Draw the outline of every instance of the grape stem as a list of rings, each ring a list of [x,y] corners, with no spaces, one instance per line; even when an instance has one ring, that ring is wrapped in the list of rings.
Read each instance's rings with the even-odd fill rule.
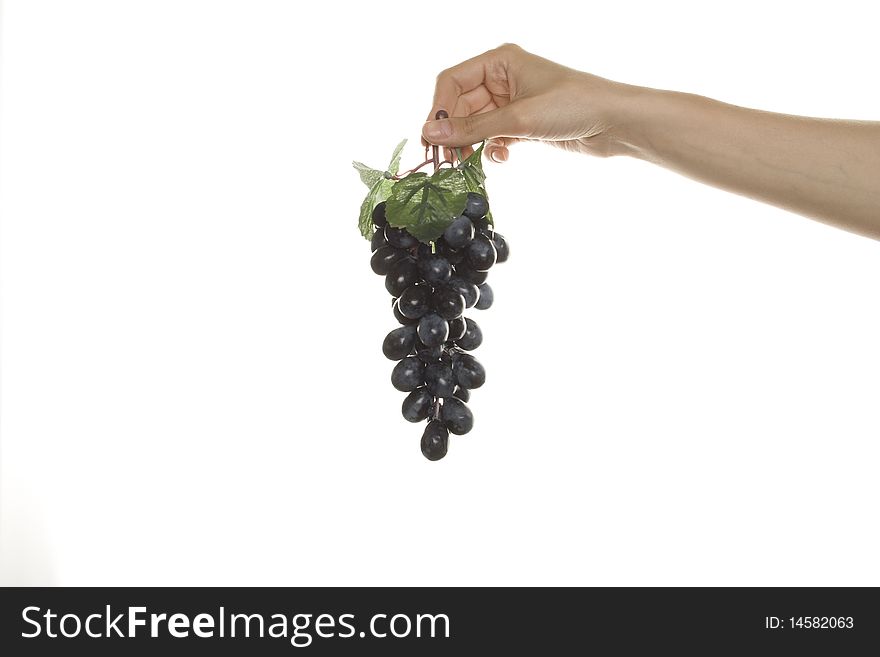
[[[455,162],[451,160],[440,160],[439,150],[439,146],[434,145],[425,147],[425,155],[426,159],[422,163],[415,167],[406,171],[390,176],[390,179],[396,181],[418,171],[429,164],[433,164],[434,172],[438,171],[445,163],[455,167]],[[435,115],[435,119],[443,119],[448,118],[448,113],[444,110],[439,110]],[[428,154],[430,149],[431,153],[430,158]]]
[[[402,173],[397,174],[392,176],[391,179],[395,180],[399,180],[403,178],[412,173],[416,172],[423,167],[429,164],[433,163],[433,158],[429,158],[417,166],[413,168]]]
[[[433,144],[432,149],[432,156],[434,167],[435,172],[439,169],[442,164],[439,157],[439,146]],[[449,117],[448,113],[445,110],[441,109],[436,112],[435,116],[435,120],[445,119]]]

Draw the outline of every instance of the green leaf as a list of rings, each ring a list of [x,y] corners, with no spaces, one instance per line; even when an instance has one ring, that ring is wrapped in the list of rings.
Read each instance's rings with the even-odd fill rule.
[[[465,180],[468,191],[480,193],[485,195],[484,183],[486,176],[483,169],[481,156],[486,142],[483,142],[467,159],[458,166]]]
[[[374,227],[372,219],[372,213],[375,207],[381,202],[387,199],[394,185],[393,181],[381,177],[371,188],[363,202],[360,209],[359,220],[358,226],[361,233],[367,240],[371,240],[374,233]]]
[[[384,172],[379,170],[374,169],[360,162],[354,161],[353,160],[352,165],[359,173],[361,181],[369,188],[371,188],[375,185],[377,181],[384,178]]]
[[[466,202],[468,189],[464,177],[459,169],[455,168],[439,169],[431,177],[422,172],[411,174],[395,183],[386,205],[386,216],[390,225],[405,228],[420,241],[427,243],[440,237],[446,228],[464,209]]]
[[[458,166],[465,180],[469,192],[481,193],[488,201],[488,195],[485,188],[485,182],[486,176],[483,169],[481,156],[485,145],[485,140],[467,159]],[[486,217],[489,223],[494,226],[494,221],[490,210]]]
[[[399,170],[401,154],[407,140],[403,139],[394,150],[387,170],[383,171],[372,168],[358,161],[353,161],[352,165],[358,172],[361,180],[370,190],[364,200],[360,209],[358,225],[360,232],[367,240],[371,239],[374,233],[374,227],[372,221],[372,213],[376,205],[387,199],[394,184],[390,177],[396,174]]]
[[[403,139],[396,147],[393,152],[388,168],[388,171],[393,174],[397,174],[399,170],[401,155],[403,149],[407,143],[407,139]]]

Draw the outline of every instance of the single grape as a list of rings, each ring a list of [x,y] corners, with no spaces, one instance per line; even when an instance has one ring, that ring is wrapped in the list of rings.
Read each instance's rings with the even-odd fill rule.
[[[473,239],[468,246],[467,251],[467,257],[468,261],[473,268],[479,271],[488,271],[495,263],[497,258],[497,254],[494,243],[489,238],[484,235],[480,234]]]
[[[412,349],[416,339],[416,326],[403,326],[393,330],[388,333],[383,342],[382,350],[384,355],[390,360],[399,361],[408,355]]]
[[[387,245],[387,241],[382,230],[376,230],[371,240],[371,250],[374,252],[383,246]]]
[[[443,234],[443,238],[450,247],[454,249],[459,249],[466,246],[474,237],[474,227],[472,222],[468,216],[461,215],[452,222],[446,229]]]
[[[395,365],[392,371],[391,378],[392,385],[398,390],[405,392],[409,392],[424,384],[424,371],[425,365],[417,358],[410,356],[403,359]]]
[[[484,217],[489,211],[489,207],[487,199],[482,195],[472,192],[468,192],[466,206],[463,214],[472,219],[479,219]]]
[[[441,363],[434,363],[427,365],[424,375],[426,384],[429,391],[436,397],[448,397],[453,395],[455,387],[455,381],[452,368],[448,365]]]
[[[370,262],[372,270],[378,275],[387,275],[393,265],[407,257],[406,252],[387,245],[376,250],[373,254]]]
[[[413,319],[417,319],[423,316],[429,309],[432,296],[430,286],[418,285],[412,285],[404,290],[398,301],[398,306],[401,314],[405,317]]]
[[[456,386],[452,395],[464,402],[468,402],[470,398],[470,392],[467,388],[463,388],[460,386]]]
[[[448,260],[439,255],[434,254],[430,254],[419,258],[418,264],[421,275],[427,282],[435,284],[444,282],[450,279],[452,268]]]
[[[449,333],[448,340],[452,341],[456,341],[466,334],[466,324],[463,317],[459,317],[449,321]]]
[[[419,275],[418,268],[414,260],[407,258],[396,263],[392,266],[385,280],[385,286],[388,292],[393,296],[399,297],[407,288],[416,283],[419,279]]]
[[[465,301],[462,295],[454,289],[448,286],[443,285],[435,288],[431,300],[431,304],[436,313],[446,320],[451,320],[460,317],[465,307]]]
[[[401,313],[397,303],[398,299],[394,298],[392,300],[393,313],[395,318],[400,324],[405,325],[413,325],[417,324],[418,320],[405,317]]]
[[[429,347],[438,346],[448,339],[449,329],[448,323],[436,313],[428,313],[422,317],[419,321],[417,329],[417,334],[419,338],[424,345]]]
[[[457,346],[466,351],[471,351],[479,347],[483,340],[482,332],[478,324],[473,320],[469,318],[465,318],[466,329],[464,335],[456,341]]]
[[[504,236],[499,233],[495,232],[492,239],[496,249],[497,255],[496,263],[502,263],[508,260],[510,251],[509,245]]]
[[[407,231],[403,228],[393,227],[389,225],[385,227],[385,236],[389,244],[398,248],[407,249],[414,247],[419,244],[419,241]]]
[[[428,418],[434,408],[435,398],[426,387],[419,387],[408,394],[402,403],[401,411],[404,418],[410,422],[419,422]]]
[[[486,282],[489,272],[476,270],[468,261],[463,261],[455,266],[454,271],[454,277],[459,277],[471,282],[478,286]]]
[[[472,307],[479,301],[479,290],[477,285],[460,276],[456,275],[451,278],[449,282],[449,286],[461,295],[464,300],[466,309]]]
[[[485,383],[486,377],[485,369],[474,357],[468,354],[462,354],[453,362],[453,369],[457,384],[469,390],[475,389],[480,387]]]
[[[441,421],[450,432],[457,435],[462,435],[467,433],[473,428],[473,416],[470,410],[463,401],[455,397],[450,397],[443,400],[440,416]]]
[[[485,283],[479,286],[479,299],[475,305],[476,309],[485,310],[492,306],[494,299],[494,294],[492,289],[488,283]]]
[[[422,436],[420,444],[422,453],[429,461],[436,461],[441,459],[446,456],[448,449],[448,440],[449,432],[440,421],[433,420],[428,423]]]
[[[386,202],[384,201],[376,205],[372,213],[372,220],[375,225],[380,228],[383,228],[387,223],[386,215],[385,214]]]

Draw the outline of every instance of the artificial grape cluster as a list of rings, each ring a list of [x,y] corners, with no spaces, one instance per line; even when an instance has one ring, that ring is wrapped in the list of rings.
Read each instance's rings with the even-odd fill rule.
[[[489,207],[485,196],[469,192],[464,212],[448,226],[442,236],[431,244],[423,244],[404,229],[390,226],[387,222],[384,202],[378,204],[371,216],[376,229],[371,244],[373,253],[370,265],[376,274],[385,276],[385,287],[391,295],[394,316],[402,326],[389,332],[383,343],[383,354],[396,363],[391,375],[392,386],[407,394],[402,404],[402,416],[412,423],[428,421],[421,440],[421,452],[431,461],[442,459],[447,454],[449,433],[460,435],[468,433],[473,425],[473,416],[467,405],[471,390],[483,386],[486,376],[485,369],[470,353],[482,343],[482,333],[476,321],[462,316],[466,308],[488,309],[493,303],[493,291],[486,281],[490,267],[508,259],[509,247],[504,237],[493,230],[487,217]]]

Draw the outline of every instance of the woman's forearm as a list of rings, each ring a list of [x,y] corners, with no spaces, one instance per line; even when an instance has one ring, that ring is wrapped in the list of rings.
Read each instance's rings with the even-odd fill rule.
[[[880,240],[880,122],[819,119],[779,114],[738,107],[695,95],[625,86],[619,107],[619,122],[611,120],[622,152],[650,161],[702,182],[781,207]]]
[[[507,161],[510,147],[522,139],[543,141],[573,151],[597,155],[627,154],[645,159],[711,185],[766,202],[880,240],[880,122],[817,119],[746,109],[694,95],[622,84],[559,65],[508,43],[443,71],[436,80],[434,103],[422,133],[427,142],[447,147],[466,146],[488,138],[485,155],[498,162]],[[440,108],[448,112],[450,118],[434,120]]]

